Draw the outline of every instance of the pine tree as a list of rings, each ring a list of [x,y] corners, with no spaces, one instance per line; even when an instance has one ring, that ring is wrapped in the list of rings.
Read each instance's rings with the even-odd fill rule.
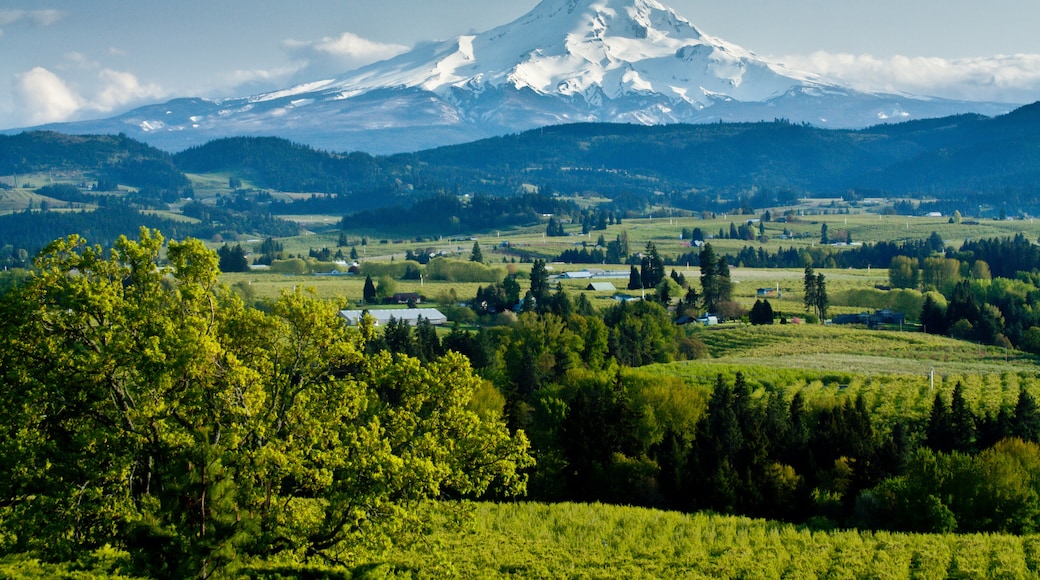
[[[803,303],[806,311],[812,311],[815,309],[817,289],[817,279],[813,268],[811,264],[806,264],[804,271],[804,290]]]
[[[1026,441],[1036,442],[1040,442],[1040,411],[1035,400],[1025,388],[1021,388],[1017,402],[1014,411],[1014,416],[1011,423],[1011,435],[1022,439]]]
[[[702,290],[701,294],[704,310],[709,313],[714,313],[717,311],[719,299],[718,276],[717,268],[718,264],[714,251],[710,243],[703,245],[699,256],[700,276]]]
[[[965,453],[974,453],[976,449],[976,422],[974,414],[970,410],[964,397],[963,385],[958,381],[951,396],[950,415],[950,425],[953,438],[953,450]]]
[[[530,295],[539,305],[544,304],[547,300],[549,293],[549,282],[548,273],[546,269],[545,260],[538,259],[534,261],[530,274]]]
[[[752,308],[749,315],[749,321],[754,325],[769,325],[773,324],[774,314],[772,308],[767,299],[766,301],[756,300],[756,302]]]
[[[816,300],[815,307],[817,315],[822,323],[826,319],[829,306],[829,299],[826,288],[825,276],[821,273],[817,274],[816,289]]]
[[[815,274],[811,264],[807,264],[805,268],[804,281],[804,293],[803,302],[806,310],[815,313],[821,322],[826,318],[827,311],[829,307],[829,298],[827,294],[825,278],[823,274]]]
[[[632,290],[638,290],[643,288],[642,282],[642,278],[639,271],[634,264],[630,268],[630,274],[627,289]]]
[[[367,275],[365,281],[363,289],[363,301],[370,304],[376,302],[376,298],[377,294],[375,286],[370,275]]]
[[[482,263],[484,260],[480,246],[479,241],[474,241],[474,242],[470,258],[468,259],[472,262]]]
[[[939,393],[936,392],[926,429],[926,445],[934,451],[949,453],[953,448],[954,437],[952,431],[952,423],[949,409]]]
[[[937,304],[930,293],[926,293],[925,299],[919,319],[924,328],[924,331],[930,334],[945,335],[948,329],[946,314],[946,310]]]
[[[719,256],[716,268],[717,276],[717,299],[718,303],[731,301],[732,285],[729,267],[727,260],[725,256]]]
[[[648,242],[646,248],[646,254],[642,257],[640,274],[642,282],[642,288],[655,288],[664,277],[664,266],[662,261],[653,242]]]
[[[428,318],[420,316],[417,321],[414,331],[414,353],[416,357],[425,362],[430,362],[443,354],[442,345],[435,329]]]

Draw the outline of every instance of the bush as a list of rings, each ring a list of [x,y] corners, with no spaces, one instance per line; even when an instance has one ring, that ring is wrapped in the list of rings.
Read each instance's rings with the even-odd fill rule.
[[[504,279],[506,271],[502,268],[495,268],[487,266],[481,263],[465,261],[452,260],[444,258],[434,258],[427,266],[427,279],[454,282],[482,282],[499,283]]]
[[[718,303],[717,315],[726,320],[739,320],[748,314],[748,311],[739,303],[731,301],[727,301]]]
[[[309,269],[307,263],[303,260],[299,258],[294,258],[285,260],[273,260],[269,268],[271,272],[293,275],[302,275],[308,273]]]
[[[470,308],[453,304],[439,306],[439,309],[446,317],[450,321],[465,324],[475,323],[477,319],[476,313]]]
[[[693,360],[707,358],[709,354],[707,346],[698,338],[689,336],[679,338],[677,342],[679,358],[685,360]]]

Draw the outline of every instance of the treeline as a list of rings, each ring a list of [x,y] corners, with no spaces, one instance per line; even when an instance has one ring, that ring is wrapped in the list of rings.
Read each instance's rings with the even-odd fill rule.
[[[538,223],[543,214],[570,215],[579,213],[579,208],[575,203],[537,194],[524,194],[513,197],[496,197],[479,195],[466,200],[453,195],[439,195],[418,201],[410,207],[397,207],[368,210],[344,217],[339,224],[341,229],[357,228],[358,224],[384,230],[429,233],[459,234],[513,226],[524,226]]]
[[[140,212],[123,204],[111,204],[103,211],[76,211],[64,212],[42,211],[28,211],[0,216],[0,247],[11,246],[16,256],[19,250],[25,250],[26,257],[32,257],[53,240],[76,233],[89,237],[93,242],[109,248],[121,235],[136,231],[142,226],[156,228],[178,236],[195,236],[208,238],[212,236],[211,230],[195,224],[171,220]],[[23,267],[28,266],[27,259],[17,264],[2,264]]]
[[[275,218],[268,214],[236,213],[212,206],[195,203],[185,205],[185,215],[202,220],[199,224],[165,218],[140,211],[125,201],[111,200],[100,210],[62,211],[27,211],[0,216],[0,248],[10,246],[14,251],[0,254],[0,266],[26,267],[27,260],[18,258],[19,250],[25,250],[25,258],[33,256],[54,239],[78,233],[105,247],[109,247],[121,236],[145,227],[161,230],[177,236],[210,239],[218,235],[234,240],[242,233],[260,232],[280,236],[294,236],[300,231],[296,224]]]
[[[710,393],[689,387],[677,379],[639,373],[634,367],[703,354],[703,345],[674,326],[662,306],[651,302],[618,305],[596,316],[581,295],[574,305],[564,293],[550,294],[541,313],[534,309],[520,314],[513,323],[469,332],[456,327],[440,341],[426,321],[413,329],[402,323],[393,324],[370,347],[431,360],[450,349],[464,354],[503,395],[510,425],[524,429],[531,439],[537,464],[532,473],[529,498],[544,501],[596,501],[694,511],[704,510],[809,523],[819,527],[844,526],[926,532],[1030,532],[1040,528],[1040,479],[1034,470],[1040,465],[1040,412],[1030,393],[1022,389],[1016,404],[989,415],[972,411],[958,385],[949,397],[937,394],[930,417],[922,421],[896,416],[882,428],[860,398],[823,406],[777,385],[751,386],[746,376],[719,377]]]

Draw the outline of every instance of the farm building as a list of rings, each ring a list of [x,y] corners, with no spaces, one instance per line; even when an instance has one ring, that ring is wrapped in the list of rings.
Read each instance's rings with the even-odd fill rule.
[[[402,320],[409,325],[414,326],[418,321],[419,317],[429,320],[431,324],[436,325],[447,324],[447,317],[438,310],[433,308],[411,308],[405,309],[359,310],[342,310],[339,314],[351,325],[356,325],[365,311],[375,319],[377,326],[386,324],[391,317],[397,320]]]
[[[613,284],[609,282],[591,282],[586,288],[586,290],[591,291],[607,291],[614,292],[617,290]]]
[[[408,304],[410,301],[416,304],[423,302],[423,298],[420,294],[411,292],[402,292],[400,293],[396,293],[390,298],[390,302],[398,304]]]

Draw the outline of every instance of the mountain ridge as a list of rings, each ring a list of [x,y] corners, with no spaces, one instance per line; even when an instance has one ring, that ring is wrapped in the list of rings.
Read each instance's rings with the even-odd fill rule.
[[[415,151],[556,124],[579,122],[616,122],[648,125],[771,120],[777,118],[829,128],[862,128],[876,123],[945,116],[968,112],[990,115],[1006,113],[1011,107],[997,103],[969,103],[924,97],[861,92],[760,58],[751,51],[704,33],[688,20],[657,0],[544,0],[520,18],[487,31],[419,45],[401,55],[330,78],[244,98],[176,100],[140,108],[114,118],[40,127],[64,132],[125,133],[166,150],[179,150],[221,137],[274,135],[328,150],[360,150],[375,154]]]

